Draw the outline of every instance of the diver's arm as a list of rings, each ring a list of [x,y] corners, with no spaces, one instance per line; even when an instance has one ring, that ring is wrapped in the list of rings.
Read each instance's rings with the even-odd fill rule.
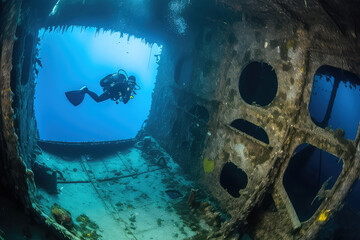
[[[91,91],[87,89],[85,92],[86,93],[94,100],[98,103],[99,102],[105,101],[106,100],[110,98],[110,94],[107,93],[109,92],[105,92],[99,96],[94,92]]]

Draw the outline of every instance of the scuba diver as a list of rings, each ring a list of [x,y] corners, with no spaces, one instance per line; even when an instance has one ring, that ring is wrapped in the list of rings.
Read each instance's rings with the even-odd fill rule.
[[[91,91],[85,86],[79,90],[67,92],[65,94],[69,101],[75,106],[79,105],[83,100],[87,93],[91,98],[97,102],[101,102],[110,99],[114,101],[118,104],[119,100],[125,104],[131,99],[133,99],[133,94],[137,95],[136,94],[135,90],[140,90],[140,86],[136,82],[136,78],[133,76],[128,77],[124,70],[120,69],[117,73],[110,74],[100,80],[100,85],[103,89],[103,93],[99,96],[95,92]]]

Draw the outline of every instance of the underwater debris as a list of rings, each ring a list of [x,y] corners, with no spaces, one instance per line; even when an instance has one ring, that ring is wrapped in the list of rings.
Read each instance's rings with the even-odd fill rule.
[[[140,196],[141,199],[150,199],[150,198],[146,193],[142,193]]]
[[[64,177],[63,173],[58,170],[53,170],[53,172],[56,172],[58,174],[57,177],[59,180],[66,181],[65,177]]]
[[[36,185],[45,189],[48,193],[52,194],[56,194],[58,193],[57,188],[57,173],[50,168],[41,163],[35,161],[32,165],[32,169],[34,174],[34,178]]]
[[[135,147],[141,150],[142,157],[149,160],[152,164],[160,166],[162,168],[166,168],[168,167],[169,159],[167,155],[162,151],[160,151],[157,145],[155,140],[148,136],[144,136],[143,140],[139,141],[135,144]]]
[[[158,217],[157,222],[158,227],[161,227],[162,226],[162,222],[165,220],[159,218]]]
[[[135,209],[135,207],[130,203],[128,204],[126,204],[126,208],[129,209]]]
[[[85,227],[89,227],[93,229],[99,229],[99,226],[97,224],[90,220],[90,219],[87,215],[83,214],[79,215],[76,219],[76,220],[79,224],[80,222],[80,226],[85,225],[87,226]]]
[[[54,204],[51,208],[51,213],[54,218],[56,221],[58,223],[62,225],[67,228],[69,228],[73,227],[73,223],[72,218],[70,212],[61,207],[59,204],[55,203]]]
[[[137,227],[136,227],[134,223],[130,223],[130,229],[135,230],[136,230]]]
[[[144,136],[143,140],[136,143],[135,146],[139,148],[148,148],[150,146],[151,142],[151,137],[147,137],[149,136],[145,137]]]
[[[122,202],[118,202],[115,204],[118,210],[119,211],[123,211],[125,207],[125,204],[121,203]]]
[[[209,202],[205,201],[200,204],[200,212],[202,212],[202,217],[209,226],[218,227],[220,227],[221,223],[221,218],[220,213],[215,210],[215,209]]]
[[[221,223],[221,217],[220,213],[216,211],[214,207],[207,201],[203,201],[199,206],[198,210],[200,214],[200,217],[205,220],[205,221],[209,226],[216,227],[220,227]]]
[[[180,192],[176,190],[170,189],[171,190],[167,190],[165,191],[168,196],[172,199],[176,199],[184,197],[183,196]]]
[[[194,189],[192,189],[190,193],[190,195],[188,201],[188,205],[192,207],[198,206],[198,203],[196,201],[196,194],[198,190]]]
[[[210,204],[208,200],[204,200],[194,201],[193,207],[184,199],[174,204],[174,209],[179,215],[183,221],[187,225],[181,225],[175,222],[174,225],[179,228],[180,233],[186,236],[187,232],[185,231],[184,227],[188,227],[197,234],[190,238],[185,238],[187,239],[198,240],[209,239],[210,236],[214,237],[212,233],[216,233],[224,220],[220,212],[215,209],[212,204]],[[192,189],[192,193],[190,198],[195,200],[195,193],[199,191]],[[202,199],[201,194],[197,197]],[[222,238],[210,238],[213,239],[224,239]],[[203,224],[208,226],[204,228]]]
[[[102,239],[102,236],[98,234],[98,231],[100,231],[100,229],[98,225],[92,221],[90,219],[87,215],[83,214],[80,214],[76,219],[80,226],[77,229],[80,233],[81,236],[86,239],[95,240]]]
[[[137,222],[136,221],[136,216],[133,214],[131,214],[130,218],[129,216],[129,221],[133,223]]]
[[[160,156],[156,162],[158,165],[163,167],[167,167],[167,162],[165,158],[166,157]]]

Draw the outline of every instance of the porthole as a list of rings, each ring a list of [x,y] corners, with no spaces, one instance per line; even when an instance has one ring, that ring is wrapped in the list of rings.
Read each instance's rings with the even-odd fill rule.
[[[226,189],[228,193],[232,196],[236,198],[240,197],[240,195],[239,191],[242,189],[246,188],[248,182],[248,178],[246,173],[240,168],[239,168],[234,164],[230,162],[229,162],[224,165],[224,166],[221,172],[220,177],[220,183],[223,188]]]
[[[265,106],[271,103],[275,97],[277,92],[278,87],[278,83],[276,74],[274,70],[270,65],[266,63],[257,62],[253,62],[248,64],[242,72],[239,81],[239,91],[242,98],[246,103],[256,105]]]

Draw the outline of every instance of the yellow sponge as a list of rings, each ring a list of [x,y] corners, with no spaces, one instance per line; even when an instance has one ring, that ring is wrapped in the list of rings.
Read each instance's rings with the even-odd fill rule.
[[[324,222],[327,218],[329,216],[330,210],[322,210],[319,217],[318,218],[319,221]]]
[[[209,160],[208,158],[204,158],[203,165],[204,170],[206,173],[210,173],[213,172],[213,171],[215,167],[214,161]]]

